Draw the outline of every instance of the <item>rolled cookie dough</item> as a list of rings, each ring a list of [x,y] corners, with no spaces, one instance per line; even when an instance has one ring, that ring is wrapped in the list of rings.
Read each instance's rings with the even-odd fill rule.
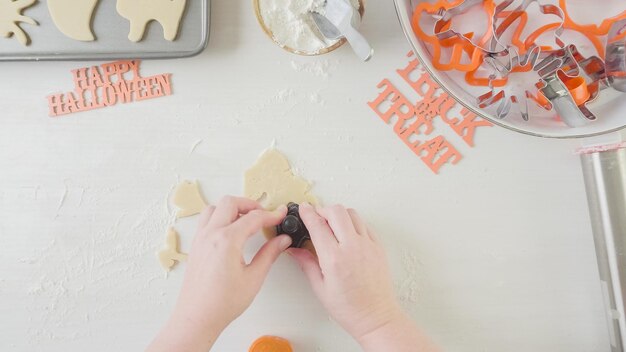
[[[116,8],[119,14],[130,21],[130,32],[128,38],[134,42],[140,42],[143,38],[148,24],[153,20],[159,22],[163,28],[164,38],[169,41],[174,41],[177,37],[181,20],[185,10],[186,0],[118,0]]]
[[[170,228],[166,236],[166,241],[164,249],[158,253],[158,257],[162,267],[169,272],[177,262],[181,262],[187,260],[187,254],[181,253],[179,251],[179,235],[174,229]]]
[[[267,210],[274,210],[281,205],[285,205],[291,202],[299,204],[306,202],[315,205],[319,204],[317,198],[310,193],[310,183],[304,179],[294,174],[288,161],[285,156],[275,149],[269,149],[262,154],[254,165],[244,173],[244,195],[249,198],[260,202]],[[263,230],[265,236],[269,239],[277,235],[274,227]],[[312,243],[308,240],[303,247],[315,253]]]
[[[314,205],[318,203],[317,198],[310,193],[310,185],[308,181],[294,174],[288,161],[285,156],[275,149],[269,149],[260,156],[255,165],[245,172],[244,179],[244,195],[249,198],[259,201],[267,210],[275,210],[278,206],[287,204],[291,202],[299,204],[303,202],[308,202]]]
[[[63,34],[72,39],[80,41],[92,41],[95,39],[91,27],[93,13],[99,0],[47,0],[49,12],[55,25]]]
[[[173,202],[179,209],[176,215],[177,218],[181,218],[199,214],[207,205],[200,193],[198,183],[189,181],[184,181],[174,190]]]

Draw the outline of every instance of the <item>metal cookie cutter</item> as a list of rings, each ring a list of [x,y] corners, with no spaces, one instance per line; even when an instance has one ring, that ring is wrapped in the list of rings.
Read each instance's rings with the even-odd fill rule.
[[[582,90],[580,97],[587,97],[586,101],[582,102],[576,101],[578,100],[571,92],[567,82],[577,79],[574,77],[570,80],[564,80],[565,75],[562,70],[558,71],[544,78],[543,81],[545,85],[540,91],[549,101],[554,110],[558,113],[562,120],[570,127],[581,127],[591,121],[596,120],[596,116],[587,108],[589,93]],[[582,84],[576,80],[576,86],[571,88],[577,89],[584,86],[584,79]]]
[[[502,45],[496,40],[494,31],[495,27],[495,16],[496,7],[493,0],[464,0],[457,5],[441,12],[439,20],[436,21],[433,32],[441,42],[452,38],[456,38],[476,48],[482,55],[489,55],[502,56],[508,54],[508,47]],[[487,13],[489,25],[487,31],[477,44],[468,37],[452,29],[450,25],[453,18],[460,15],[464,14],[477,5],[482,5]],[[484,44],[488,44],[485,48]],[[496,48],[500,45],[500,49]]]
[[[626,92],[626,19],[622,19],[622,20],[615,22],[611,27],[608,34],[605,59],[606,61],[606,73],[611,87],[620,92]]]
[[[519,99],[517,95],[513,94],[509,98],[506,94],[504,90],[496,91],[492,80],[489,85],[490,90],[486,93],[478,97],[477,99],[479,107],[484,108],[494,105],[495,103],[499,103],[496,109],[496,113],[495,114],[497,118],[502,119],[506,118],[510,112],[512,107],[514,104],[519,107],[520,114],[525,121],[529,121],[528,104],[528,100],[532,98],[532,94],[528,91],[524,91],[525,99]]]
[[[306,241],[310,241],[311,240],[309,232],[299,215],[299,205],[294,203],[290,203],[286,206],[288,207],[288,212],[286,216],[280,224],[276,226],[276,232],[278,235],[283,234],[289,235],[292,239],[292,243],[289,247],[296,248],[302,248]]]
[[[484,108],[499,102],[496,111],[496,116],[501,119],[505,118],[509,114],[513,104],[517,105],[523,119],[527,121],[529,117],[528,108],[528,100],[533,98],[531,92],[525,89],[523,98],[513,94],[509,97],[503,90],[496,92],[494,83],[497,75],[506,79],[513,70],[525,67],[535,70],[540,59],[548,53],[542,52],[542,48],[533,43],[520,55],[521,48],[516,48],[508,45],[506,55],[486,55],[485,60],[492,68],[495,73],[491,76],[493,81],[489,83],[490,91],[478,97],[478,105]],[[554,32],[554,38],[557,45],[562,47],[566,45],[561,37],[564,31],[564,25],[565,15],[559,7],[551,4],[543,4],[538,0],[525,0],[513,9],[508,9],[516,0],[506,0],[495,8],[492,26],[493,38],[491,42],[492,48],[506,46],[499,40],[512,23],[526,15],[526,9],[533,3],[537,3],[541,13],[556,16],[560,19]],[[501,24],[496,23],[501,14],[506,14]],[[561,66],[562,62],[558,62],[556,66]]]
[[[492,42],[492,46],[506,46],[506,45],[500,42],[500,38],[513,22],[526,13],[526,9],[533,3],[537,3],[540,12],[545,15],[552,15],[557,16],[560,20],[554,32],[554,37],[556,44],[560,47],[564,47],[565,44],[561,37],[564,31],[565,15],[560,7],[550,4],[543,4],[538,0],[525,0],[515,8],[508,9],[516,0],[506,0],[498,5],[495,9],[494,16],[494,20],[492,24],[494,36]],[[501,75],[506,76],[516,67],[531,65],[533,69],[540,58],[542,52],[541,48],[533,43],[526,50],[524,54],[520,54],[521,48],[516,48],[508,46],[507,54],[499,56],[488,55],[487,61]],[[501,25],[497,26],[497,19],[503,13],[509,13],[504,18]],[[504,57],[508,61],[502,62],[497,59]]]
[[[549,106],[555,110],[566,124],[572,127],[579,127],[597,119],[586,105],[596,99],[601,88],[606,85],[606,77],[604,61],[597,57],[584,58],[573,44],[567,47],[557,50],[537,65],[537,70],[541,78],[539,90],[549,102]]]
[[[415,33],[419,38],[430,45],[432,50],[432,62],[434,67],[444,71],[451,70],[470,71],[476,69],[482,62],[482,57],[480,52],[476,52],[472,43],[464,40],[462,41],[456,38],[440,41],[435,34],[428,34],[421,29],[420,22],[420,15],[427,14],[434,19],[440,19],[443,13],[456,4],[450,3],[446,0],[438,0],[434,3],[424,2],[419,3],[414,12],[412,19],[412,26]],[[443,62],[442,57],[442,48],[453,48],[448,62]],[[461,63],[464,53],[471,57],[471,62],[468,64]]]

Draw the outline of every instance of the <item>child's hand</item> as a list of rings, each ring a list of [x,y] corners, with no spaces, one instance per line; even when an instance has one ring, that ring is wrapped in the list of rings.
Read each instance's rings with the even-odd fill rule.
[[[220,201],[216,207],[210,205],[201,214],[197,232],[190,251],[183,285],[176,308],[166,331],[171,331],[161,345],[177,344],[170,350],[191,351],[207,351],[224,328],[245,311],[258,293],[272,265],[280,254],[291,244],[291,238],[285,235],[277,237],[265,243],[249,264],[244,263],[243,249],[247,239],[264,227],[276,226],[285,217],[287,210],[284,206],[273,212],[263,211],[257,202],[243,198],[226,197]]]
[[[320,262],[308,251],[300,249],[289,249],[290,253],[299,263],[312,285],[313,290],[334,319],[363,346],[366,351],[432,351],[436,350],[428,338],[422,335],[401,309],[395,297],[384,250],[375,235],[360,218],[354,210],[338,206],[316,210],[308,204],[301,204],[300,209],[300,216],[308,229]]]

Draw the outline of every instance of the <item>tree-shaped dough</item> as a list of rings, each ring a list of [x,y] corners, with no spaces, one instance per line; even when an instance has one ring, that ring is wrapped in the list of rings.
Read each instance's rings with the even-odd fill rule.
[[[22,45],[26,46],[30,44],[30,39],[24,31],[19,25],[21,23],[26,23],[34,25],[38,24],[35,20],[29,17],[22,15],[22,11],[31,6],[37,1],[35,0],[0,0],[0,36],[3,36],[7,38],[14,36]]]

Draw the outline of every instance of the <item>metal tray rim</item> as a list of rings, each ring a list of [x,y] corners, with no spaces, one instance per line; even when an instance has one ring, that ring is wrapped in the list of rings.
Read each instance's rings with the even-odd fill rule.
[[[0,56],[0,62],[21,62],[56,61],[56,62],[67,61],[102,61],[132,59],[141,59],[152,60],[169,59],[188,58],[196,56],[202,53],[208,46],[211,32],[210,28],[211,24],[211,14],[212,0],[205,0],[206,7],[204,15],[206,24],[202,29],[201,35],[202,39],[198,46],[192,50],[165,52],[139,52],[135,55],[130,55],[126,53],[88,53],[83,55],[65,54],[53,55],[55,54],[39,55],[10,56],[4,57]]]

